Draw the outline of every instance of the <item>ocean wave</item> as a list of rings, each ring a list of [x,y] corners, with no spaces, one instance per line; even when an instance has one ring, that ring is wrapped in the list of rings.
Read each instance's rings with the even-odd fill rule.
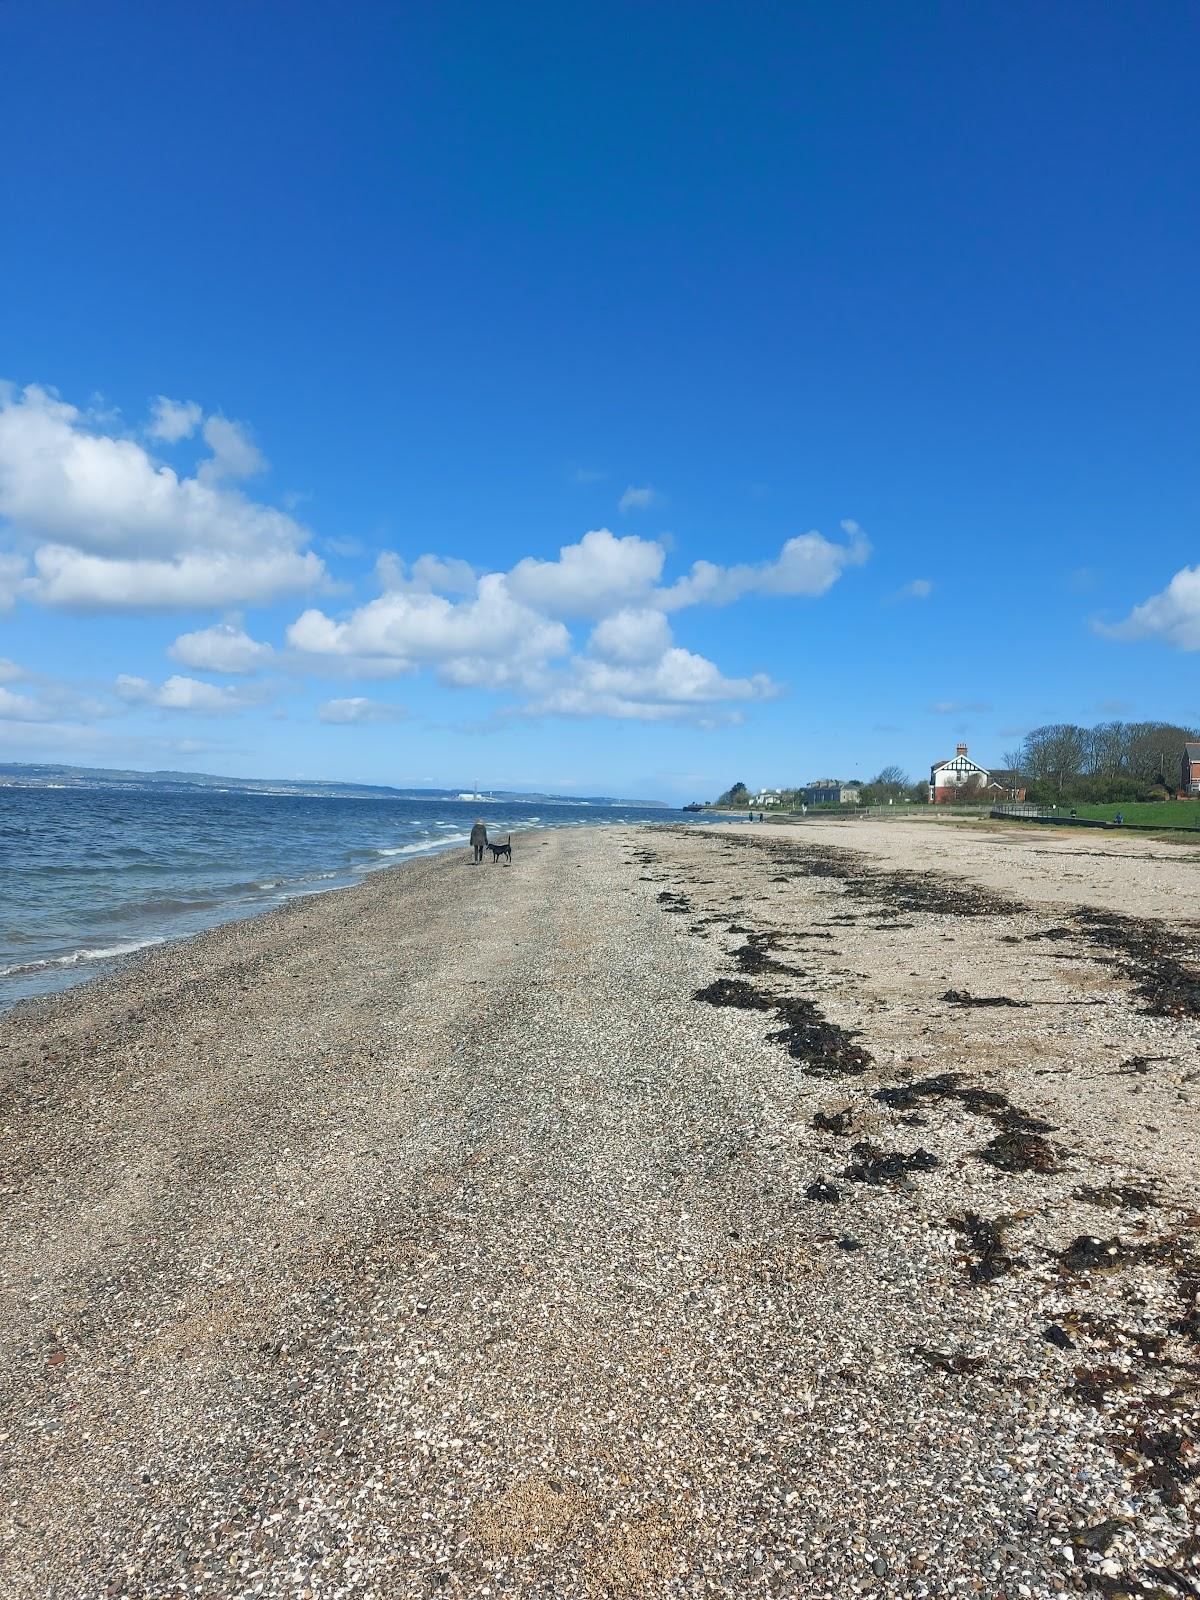
[[[0,967],[0,977],[7,977],[25,975],[50,968],[66,968],[83,963],[111,959],[135,953],[139,950],[167,942],[164,936],[156,936],[137,940],[133,940],[107,947],[79,949],[66,955]]]
[[[443,849],[454,844],[466,844],[470,838],[468,834],[460,832],[450,836],[434,838],[427,838],[418,842],[397,846],[377,848],[370,853],[372,860],[355,864],[352,870],[359,875],[380,869],[385,862],[392,858],[413,855]]]

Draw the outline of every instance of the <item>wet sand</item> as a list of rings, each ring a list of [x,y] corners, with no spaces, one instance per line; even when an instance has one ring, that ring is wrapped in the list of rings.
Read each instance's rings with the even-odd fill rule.
[[[581,830],[519,836],[512,869],[441,856],[140,957],[123,972],[0,1018],[0,1593],[24,1597],[760,1595],[1186,1595],[1196,1576],[1195,1522],[1200,1046],[1195,859],[1162,842],[886,823]]]

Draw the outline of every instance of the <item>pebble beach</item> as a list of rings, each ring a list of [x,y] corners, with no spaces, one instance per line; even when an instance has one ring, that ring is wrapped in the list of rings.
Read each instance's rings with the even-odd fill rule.
[[[969,1596],[1200,1596],[1200,1450],[1200,855],[1159,839],[888,820],[847,823],[619,827],[516,834],[511,868],[444,853],[137,956],[114,974],[0,1015],[0,1595],[18,1600],[406,1597]]]

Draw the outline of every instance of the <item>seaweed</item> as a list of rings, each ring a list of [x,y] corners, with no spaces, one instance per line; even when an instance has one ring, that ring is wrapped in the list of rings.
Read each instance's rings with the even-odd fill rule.
[[[949,989],[942,997],[945,1002],[964,1008],[994,1008],[998,1007],[1029,1008],[1030,1002],[1018,1000],[1002,996],[975,996],[966,991]]]
[[[1127,1264],[1133,1253],[1119,1238],[1105,1239],[1088,1235],[1083,1235],[1075,1238],[1059,1255],[1059,1261],[1066,1270],[1075,1274],[1091,1271],[1111,1270]]]
[[[969,1374],[979,1371],[985,1364],[984,1358],[968,1356],[962,1353],[938,1351],[915,1345],[911,1349],[911,1353],[933,1370],[955,1375]]]
[[[836,1112],[829,1114],[819,1111],[814,1114],[811,1126],[816,1130],[840,1136],[846,1136],[853,1130],[854,1112],[849,1106]]]
[[[968,1112],[988,1119],[1005,1132],[1040,1134],[1055,1131],[1055,1126],[1012,1104],[1004,1094],[983,1088],[965,1081],[959,1072],[947,1072],[923,1079],[886,1087],[876,1092],[874,1099],[894,1110],[914,1111],[940,1099],[950,1099],[958,1102]]]
[[[869,1069],[873,1061],[868,1052],[852,1042],[854,1035],[849,1031],[827,1021],[818,1007],[806,999],[787,999],[778,1002],[775,1009],[785,1026],[767,1035],[769,1041],[782,1043],[793,1058],[802,1061],[811,1073],[820,1076],[860,1075]]]
[[[730,850],[746,849],[764,851],[778,871],[789,871],[792,876],[824,879],[840,883],[847,900],[873,902],[886,916],[897,920],[910,913],[965,917],[1013,916],[1029,911],[1028,906],[978,884],[940,874],[877,868],[858,852],[819,845],[743,835],[721,835],[721,843]]]
[[[1002,1171],[1013,1173],[1026,1172],[1053,1173],[1059,1170],[1052,1147],[1042,1135],[1021,1130],[1011,1130],[997,1135],[982,1149],[977,1152],[977,1158]]]
[[[782,936],[776,932],[752,934],[743,945],[733,952],[733,956],[742,972],[752,975],[757,975],[768,972],[799,977],[804,976],[800,969],[778,960],[768,952],[777,946]]]
[[[693,993],[695,999],[717,1007],[732,1007],[751,1010],[773,1010],[775,1003],[771,997],[754,988],[751,984],[739,979],[720,978]]]
[[[1136,1055],[1121,1064],[1106,1075],[1117,1076],[1125,1076],[1144,1075],[1148,1074],[1150,1065],[1154,1063],[1169,1060],[1168,1056],[1158,1056]]]
[[[1077,1348],[1075,1342],[1066,1331],[1059,1324],[1051,1323],[1043,1331],[1042,1337],[1048,1342],[1065,1351]]]
[[[1198,1469],[1194,1459],[1195,1444],[1182,1433],[1166,1430],[1153,1433],[1139,1426],[1122,1440],[1117,1442],[1116,1454],[1125,1465],[1136,1467],[1134,1481],[1156,1490],[1166,1505],[1179,1506],[1183,1504],[1182,1488],[1196,1477]]]
[[[1082,1403],[1098,1410],[1106,1404],[1110,1389],[1127,1390],[1133,1385],[1132,1375],[1122,1369],[1110,1366],[1088,1367],[1081,1366],[1076,1368],[1074,1373],[1076,1394]]]
[[[985,1219],[973,1212],[967,1212],[961,1217],[950,1217],[949,1226],[963,1234],[976,1258],[968,1263],[968,1275],[970,1282],[978,1286],[992,1282],[1015,1268],[1026,1264],[1023,1260],[1010,1256],[1004,1248],[1003,1235],[1007,1224],[1005,1219]]]
[[[906,1180],[910,1173],[930,1171],[941,1164],[930,1152],[920,1149],[910,1153],[882,1150],[869,1141],[860,1141],[852,1147],[853,1160],[842,1174],[851,1181],[865,1183],[872,1186],[880,1186],[885,1183]]]
[[[1129,1525],[1127,1520],[1122,1518],[1111,1518],[1091,1526],[1071,1530],[1071,1540],[1073,1545],[1100,1554],[1104,1554],[1122,1529]]]
[[[811,1184],[805,1191],[806,1198],[812,1201],[830,1204],[839,1204],[842,1196],[836,1186],[824,1179],[820,1179]]]
[[[722,978],[694,992],[695,999],[714,1005],[774,1012],[785,1025],[767,1035],[769,1041],[782,1043],[793,1058],[802,1061],[812,1074],[822,1076],[859,1075],[873,1064],[868,1052],[852,1042],[856,1035],[827,1020],[815,1003],[803,998],[786,998],[757,989],[743,979]]]
[[[1167,1019],[1200,1018],[1200,972],[1194,964],[1193,945],[1184,939],[1168,924],[1138,919],[1111,912],[1089,909],[1079,913],[1076,920],[1095,945],[1112,952],[1113,960],[1133,982],[1145,1014]]]
[[[1156,1204],[1156,1198],[1150,1190],[1130,1185],[1109,1185],[1101,1187],[1082,1185],[1073,1190],[1073,1198],[1107,1209],[1143,1210]]]

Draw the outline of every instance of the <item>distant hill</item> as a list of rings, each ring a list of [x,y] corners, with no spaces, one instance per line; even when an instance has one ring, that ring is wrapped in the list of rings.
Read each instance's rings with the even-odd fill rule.
[[[166,770],[147,772],[125,769],[94,768],[55,764],[23,763],[0,763],[0,788],[7,786],[187,791],[199,789],[323,797],[395,799],[457,799],[463,791],[443,789],[410,789],[322,780],[255,779]],[[570,805],[609,805],[667,809],[665,802],[601,796],[563,796],[539,793],[493,790],[487,798],[512,802],[542,802]]]

